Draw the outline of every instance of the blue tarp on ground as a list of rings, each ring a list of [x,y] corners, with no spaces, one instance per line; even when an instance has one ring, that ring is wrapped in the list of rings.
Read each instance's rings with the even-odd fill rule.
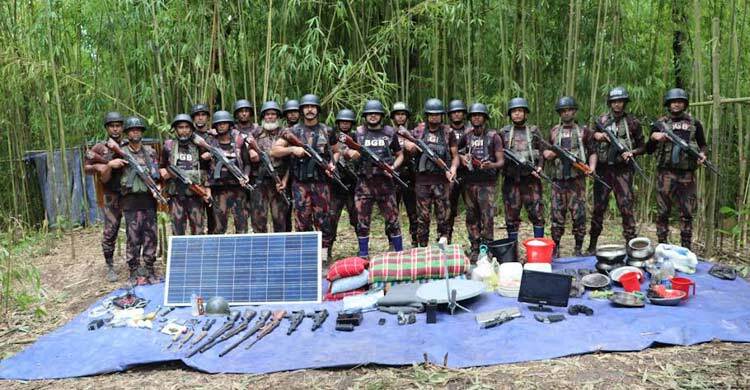
[[[222,345],[191,358],[185,358],[187,351],[174,352],[164,350],[170,341],[168,336],[149,330],[121,328],[87,331],[88,310],[61,328],[43,337],[20,353],[0,362],[0,379],[44,379],[83,376],[120,371],[142,364],[180,360],[199,370],[212,373],[266,373],[297,369],[352,366],[367,364],[406,365],[423,361],[425,352],[432,362],[442,362],[443,356],[448,352],[448,365],[455,368],[537,360],[601,351],[639,351],[655,344],[688,345],[717,340],[736,342],[750,342],[750,286],[745,280],[723,281],[707,275],[710,264],[700,262],[697,274],[690,276],[697,284],[697,295],[679,307],[663,307],[648,305],[643,309],[617,308],[604,301],[586,299],[571,299],[570,304],[586,304],[596,311],[592,317],[566,315],[567,320],[553,324],[538,323],[526,306],[494,294],[486,294],[467,304],[475,313],[510,306],[520,307],[524,317],[491,329],[480,330],[472,314],[460,312],[453,316],[439,312],[437,324],[427,325],[423,314],[418,315],[417,324],[398,326],[394,316],[375,312],[365,313],[363,324],[351,333],[335,331],[335,314],[341,303],[327,303],[320,305],[287,305],[285,310],[326,308],[333,314],[320,330],[310,332],[312,322],[309,318],[290,336],[285,335],[288,321],[284,321],[280,328],[247,351],[241,346],[223,358],[218,358]],[[163,284],[137,288],[136,293],[151,300],[147,311],[153,310],[163,299]],[[593,268],[593,257],[556,262],[555,268]],[[170,316],[189,317],[189,308],[175,310]],[[384,326],[377,325],[379,318],[388,318]],[[562,313],[564,309],[555,307],[555,312]],[[280,306],[266,307],[279,310]]]

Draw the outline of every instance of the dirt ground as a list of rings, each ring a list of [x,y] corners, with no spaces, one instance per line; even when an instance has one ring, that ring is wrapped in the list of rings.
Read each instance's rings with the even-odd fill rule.
[[[360,388],[371,389],[394,388],[574,388],[578,389],[595,388],[750,388],[750,348],[746,344],[713,342],[689,347],[657,347],[630,353],[598,353],[540,361],[464,369],[449,369],[429,363],[403,367],[366,366],[343,369],[304,370],[263,375],[214,375],[198,372],[180,363],[143,366],[121,373],[54,381],[0,381],[0,387],[8,389],[37,389],[78,388],[85,389],[152,388],[170,389],[179,388]],[[46,315],[40,318],[30,313],[10,313],[8,322],[0,325],[0,356],[5,358],[19,351],[42,335],[64,324],[98,299],[121,285],[126,277],[126,267],[121,255],[117,260],[120,283],[111,284],[104,280],[105,268],[100,253],[100,227],[93,227],[74,231],[38,244],[43,247],[40,255],[32,259],[40,272],[44,290]],[[336,258],[356,253],[356,240],[343,215],[334,254]],[[372,253],[387,249],[380,220],[373,230]],[[618,221],[612,220],[600,243],[622,241]],[[456,223],[456,237],[465,237],[465,225],[460,216]],[[562,245],[564,256],[572,252],[572,239],[568,235]],[[644,228],[642,234],[655,239],[653,228]],[[726,257],[714,260],[736,264],[736,259]],[[498,225],[496,237],[505,237],[504,233]],[[522,233],[523,238],[531,235],[527,226]]]

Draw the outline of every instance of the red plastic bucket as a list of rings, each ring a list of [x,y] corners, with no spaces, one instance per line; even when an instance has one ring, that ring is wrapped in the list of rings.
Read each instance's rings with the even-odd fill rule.
[[[548,238],[530,238],[523,241],[523,244],[526,250],[527,263],[552,263],[552,255],[555,245],[554,241]],[[539,241],[544,244],[538,245],[528,244],[533,241]]]
[[[693,296],[696,292],[696,286],[695,282],[688,278],[680,277],[673,277],[671,281],[673,289],[684,291],[686,294],[683,300],[687,300],[690,294],[690,287],[692,284],[693,290]]]
[[[631,292],[640,291],[640,286],[639,273],[635,272],[629,272],[620,276],[619,280],[623,287],[626,292]]]

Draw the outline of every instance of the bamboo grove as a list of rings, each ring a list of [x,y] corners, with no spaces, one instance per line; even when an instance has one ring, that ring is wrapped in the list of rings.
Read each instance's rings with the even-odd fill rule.
[[[633,98],[629,109],[646,123],[663,113],[661,99],[665,89],[681,85],[691,94],[691,110],[705,125],[711,150],[709,157],[721,167],[722,179],[701,172],[697,228],[709,254],[719,246],[727,250],[748,250],[749,189],[748,160],[750,133],[747,128],[750,79],[747,54],[750,37],[747,0],[705,1],[615,0],[501,1],[477,0],[317,0],[110,0],[88,1],[58,0],[9,0],[0,5],[0,75],[0,152],[2,156],[0,211],[5,227],[12,218],[34,225],[43,218],[36,183],[26,180],[24,151],[73,148],[105,135],[100,122],[102,113],[112,109],[146,118],[155,130],[150,136],[165,137],[169,118],[201,100],[215,108],[228,108],[236,98],[246,97],[258,106],[266,99],[282,100],[309,92],[321,94],[328,119],[339,107],[359,108],[367,97],[407,101],[417,111],[427,97],[487,102],[492,108],[492,125],[498,127],[508,123],[503,110],[509,98],[522,94],[532,102],[532,121],[547,130],[556,120],[553,103],[562,93],[574,95],[582,105],[578,120],[585,121],[605,109],[605,91],[616,85],[625,85]],[[638,214],[641,221],[652,221],[655,210],[654,184],[636,180],[639,195]],[[654,158],[646,157],[643,164],[654,171]],[[69,175],[65,166],[58,175]]]

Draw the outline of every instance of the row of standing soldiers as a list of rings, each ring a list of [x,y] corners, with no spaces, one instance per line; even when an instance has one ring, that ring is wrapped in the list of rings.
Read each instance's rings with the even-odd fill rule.
[[[609,111],[596,119],[594,131],[576,121],[577,105],[573,97],[560,97],[555,108],[561,119],[545,141],[538,127],[527,123],[530,111],[528,102],[522,97],[511,99],[506,111],[512,123],[499,130],[487,128],[490,113],[485,105],[477,102],[468,107],[460,100],[451,101],[446,111],[440,99],[428,99],[424,105],[424,121],[408,129],[411,112],[405,102],[394,103],[389,113],[392,125],[385,124],[386,108],[377,100],[367,101],[362,112],[363,122],[358,126],[354,112],[345,108],[337,113],[334,130],[319,121],[320,101],[314,94],[287,101],[281,109],[275,101],[265,102],[260,111],[261,125],[252,122],[252,106],[246,99],[235,102],[234,115],[222,110],[211,115],[206,104],[193,105],[190,114],[178,114],[171,123],[175,137],[164,142],[160,155],[141,141],[147,126],[141,119],[108,112],[103,123],[110,138],[87,151],[86,173],[96,173],[104,188],[104,232],[102,245],[110,282],[117,279],[113,264],[114,249],[122,215],[126,223],[126,256],[132,283],[152,283],[158,280],[155,269],[157,199],[169,205],[173,235],[196,234],[222,234],[227,231],[228,217],[232,213],[236,233],[247,233],[249,220],[254,233],[266,232],[270,212],[274,232],[289,232],[294,219],[296,231],[322,231],[322,244],[330,256],[342,210],[346,208],[358,238],[359,256],[368,257],[372,206],[377,203],[385,222],[385,232],[392,250],[404,249],[399,219],[399,204],[403,203],[407,213],[412,246],[428,246],[431,214],[434,209],[438,237],[451,239],[460,196],[464,199],[471,258],[475,259],[481,244],[493,241],[496,182],[501,175],[507,237],[517,239],[524,208],[532,225],[534,237],[544,237],[543,178],[552,182],[552,237],[557,257],[568,211],[572,217],[576,256],[582,256],[586,219],[585,177],[595,178],[593,212],[588,253],[594,252],[612,191],[621,214],[624,240],[635,238],[633,175],[638,167],[634,157],[647,153],[657,153],[658,193],[657,235],[660,242],[667,242],[669,216],[673,202],[679,208],[682,246],[689,247],[692,239],[692,215],[696,202],[695,169],[705,161],[705,139],[701,123],[686,112],[690,100],[683,89],[670,89],[663,100],[668,114],[654,122],[648,142],[644,140],[639,121],[625,110],[630,97],[625,89],[617,86],[608,93]],[[692,157],[671,141],[675,134],[700,153]],[[161,180],[169,199],[163,198],[156,182]]]

